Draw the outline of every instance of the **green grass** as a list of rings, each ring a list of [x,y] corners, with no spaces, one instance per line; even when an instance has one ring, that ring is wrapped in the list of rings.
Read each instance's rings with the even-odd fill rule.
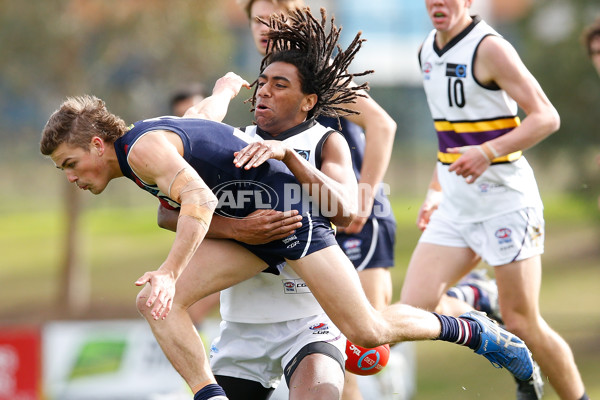
[[[155,221],[155,202],[140,203],[129,200],[127,208],[103,203],[94,208],[86,207],[80,221],[80,233],[78,237],[80,259],[83,269],[82,290],[89,286],[90,308],[80,314],[69,315],[59,301],[62,288],[59,277],[65,226],[61,210],[26,210],[0,214],[0,248],[3,258],[0,274],[0,319],[5,323],[42,323],[47,320],[61,318],[139,318],[135,309],[135,297],[138,291],[133,283],[143,272],[158,268],[170,248],[174,235],[158,228]],[[546,252],[543,258],[544,274],[541,296],[541,308],[545,319],[571,344],[591,398],[600,398],[600,383],[597,378],[600,364],[600,282],[598,235],[598,210],[589,202],[563,195],[554,195],[546,199]],[[416,399],[432,400],[463,399],[514,399],[514,383],[506,371],[497,371],[485,360],[460,347],[437,342],[418,343],[418,392]],[[393,205],[398,221],[396,266],[393,270],[394,282],[394,299],[398,299],[406,266],[419,235],[414,223],[421,199],[394,199]],[[547,386],[545,399],[554,400],[558,396]]]

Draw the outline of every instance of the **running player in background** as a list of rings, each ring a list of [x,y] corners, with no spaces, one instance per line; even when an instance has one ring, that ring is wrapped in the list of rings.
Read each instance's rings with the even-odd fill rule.
[[[532,169],[522,155],[522,151],[537,144],[558,129],[560,122],[558,114],[535,79],[522,63],[514,48],[482,20],[469,14],[470,0],[426,0],[425,4],[434,29],[424,41],[419,53],[425,91],[438,137],[438,161],[429,186],[430,192],[419,214],[418,225],[426,227],[412,256],[401,295],[401,302],[430,310],[446,310],[440,300],[450,285],[468,272],[480,257],[494,268],[499,294],[499,305],[507,329],[524,338],[547,379],[562,399],[588,399],[569,345],[544,321],[539,312],[539,298],[544,232],[543,208]],[[519,105],[527,115],[522,124],[517,115]],[[436,197],[436,209],[430,206],[432,195]]]

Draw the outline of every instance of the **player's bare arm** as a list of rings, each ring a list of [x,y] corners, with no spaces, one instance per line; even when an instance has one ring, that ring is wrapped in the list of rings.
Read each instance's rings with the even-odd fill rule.
[[[483,40],[478,53],[479,55],[475,64],[475,73],[478,78],[481,72],[482,79],[492,81],[508,93],[510,97],[514,99],[526,115],[521,125],[508,134],[494,140],[490,142],[498,154],[503,155],[516,151],[528,149],[538,143],[557,130],[560,125],[560,119],[558,113],[545,94],[537,81],[523,63],[512,45],[500,37],[490,36]]]
[[[259,166],[270,158],[283,161],[301,184],[307,185],[310,196],[316,200],[322,209],[327,211],[327,215],[334,224],[344,227],[350,223],[356,214],[357,183],[352,171],[351,158],[347,143],[339,133],[332,133],[323,146],[323,159],[321,171],[314,167],[281,141],[269,141],[257,142],[250,144],[235,154],[234,161],[237,167],[248,169]]]
[[[230,101],[238,95],[242,87],[250,89],[250,84],[240,76],[232,72],[228,72],[225,76],[219,78],[216,82],[211,95],[188,109],[183,117],[188,118],[196,118],[207,119],[221,122],[225,117]]]
[[[130,151],[128,160],[133,170],[140,179],[149,184],[156,184],[162,192],[181,204],[181,210],[178,217],[176,237],[167,258],[157,270],[146,273],[134,283],[139,286],[149,283],[152,289],[146,305],[152,308],[152,314],[155,319],[166,318],[171,308],[174,295],[176,282],[206,234],[217,201],[214,195],[191,166],[181,157],[182,149],[180,140],[174,133],[163,131],[152,131],[140,138]]]
[[[244,218],[236,219],[224,217],[214,214],[212,218],[210,227],[206,237],[214,239],[232,239],[249,244],[264,244],[275,240],[282,239],[294,233],[296,229],[301,227],[302,216],[298,215],[298,210],[291,210],[283,212],[275,210],[256,210]],[[159,204],[157,215],[157,220],[159,227],[175,232],[176,230],[179,210],[170,210]]]
[[[391,157],[397,124],[385,110],[369,96],[364,93],[367,97],[357,97],[356,102],[348,104],[348,108],[359,112],[361,114],[353,114],[346,117],[350,121],[362,127],[365,133],[365,149],[360,178],[361,191],[358,198],[358,215],[344,231],[348,233],[357,233],[361,231],[371,212],[379,183],[383,181]]]
[[[519,106],[526,114],[521,124],[509,133],[486,143],[481,146],[471,146],[448,149],[448,152],[460,153],[464,154],[450,166],[449,170],[465,177],[469,183],[474,182],[489,166],[493,158],[529,148],[540,142],[559,128],[560,120],[556,110],[542,90],[537,81],[527,69],[519,57],[515,49],[505,40],[496,36],[489,36],[484,39],[479,47],[474,67],[474,73],[478,80],[484,84],[496,84],[515,100]]]
[[[283,212],[275,210],[256,210],[244,218],[239,219],[235,219],[214,215],[209,230],[208,237],[219,239],[234,239],[241,242],[254,245],[263,244],[289,236],[302,226],[302,216],[298,214],[298,210],[291,210]]]
[[[422,231],[424,231],[428,224],[432,214],[437,208],[443,197],[441,186],[438,179],[437,170],[435,166],[428,188],[425,199],[419,210],[416,223],[418,228]]]

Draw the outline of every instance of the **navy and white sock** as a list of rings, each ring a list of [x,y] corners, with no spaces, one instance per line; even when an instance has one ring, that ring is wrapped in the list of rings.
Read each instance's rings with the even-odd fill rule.
[[[194,400],[227,400],[226,395],[222,387],[217,384],[210,384],[205,386],[197,392],[194,396]]]
[[[438,314],[434,312],[433,314],[440,320],[441,326],[441,331],[440,336],[436,339],[459,344],[475,350],[480,346],[480,335],[481,327],[475,322],[470,320],[443,315]]]

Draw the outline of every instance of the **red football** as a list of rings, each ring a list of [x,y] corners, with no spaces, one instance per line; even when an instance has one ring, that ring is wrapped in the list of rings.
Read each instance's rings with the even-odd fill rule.
[[[388,363],[390,352],[390,348],[388,344],[383,345],[370,349],[359,346],[347,341],[346,350],[347,359],[345,365],[346,370],[357,375],[374,375],[381,371]]]

